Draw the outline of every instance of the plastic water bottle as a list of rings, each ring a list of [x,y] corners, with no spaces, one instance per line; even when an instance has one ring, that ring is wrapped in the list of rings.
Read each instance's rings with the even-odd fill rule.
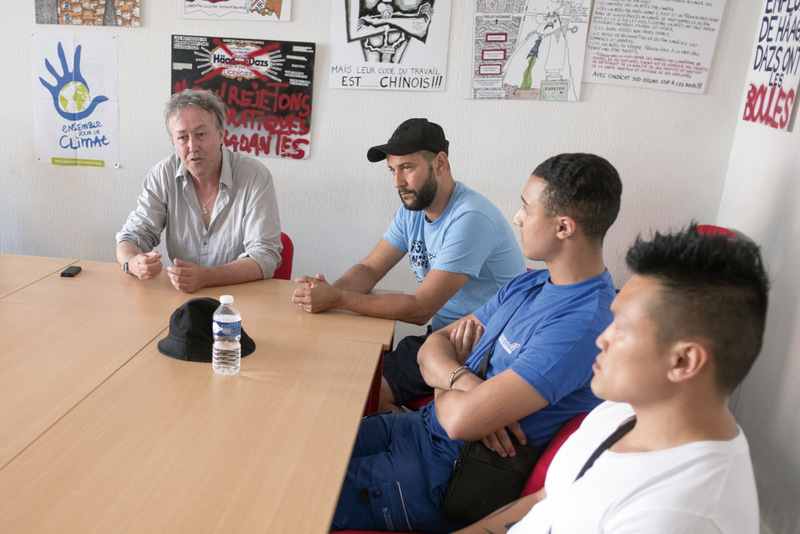
[[[212,351],[212,366],[215,373],[225,375],[234,375],[239,372],[241,359],[241,347],[240,343],[241,333],[241,314],[233,304],[234,298],[230,295],[221,295],[220,300],[221,304],[213,314],[213,337],[214,341]]]

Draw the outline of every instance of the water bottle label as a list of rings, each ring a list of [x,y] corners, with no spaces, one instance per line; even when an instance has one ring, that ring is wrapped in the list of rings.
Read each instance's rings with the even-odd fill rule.
[[[225,322],[213,321],[213,332],[215,336],[222,337],[235,337],[240,336],[241,330],[241,321],[231,322]]]

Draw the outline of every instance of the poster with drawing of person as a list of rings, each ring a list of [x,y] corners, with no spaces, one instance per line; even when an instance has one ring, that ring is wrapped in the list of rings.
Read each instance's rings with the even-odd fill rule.
[[[451,6],[451,0],[332,0],[331,60],[329,84],[332,88],[425,91],[444,91]]]
[[[179,15],[184,18],[201,19],[268,21],[291,21],[291,0],[180,0],[179,7]]]
[[[579,100],[586,38],[588,32],[590,0],[508,0],[501,2],[494,0],[474,0],[473,54],[470,98],[481,99],[501,99],[575,101]]]

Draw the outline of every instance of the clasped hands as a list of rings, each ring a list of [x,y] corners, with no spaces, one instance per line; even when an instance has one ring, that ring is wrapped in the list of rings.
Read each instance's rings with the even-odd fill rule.
[[[310,313],[319,313],[330,309],[336,307],[337,297],[337,290],[330,284],[326,280],[322,274],[317,274],[313,277],[307,276],[296,278],[295,282],[305,285],[294,291],[292,298],[292,302],[300,305],[303,310]]]
[[[173,286],[178,290],[185,293],[194,293],[203,287],[203,268],[193,263],[175,258],[174,265],[167,268],[167,273]],[[163,266],[161,262],[162,255],[156,251],[137,254],[128,261],[128,271],[135,276],[142,280],[153,279],[161,273]]]
[[[456,353],[459,362],[465,362],[468,356],[472,352],[484,333],[484,326],[470,319],[459,322],[458,326],[451,331],[450,340]],[[507,426],[480,439],[487,448],[496,452],[502,457],[515,456],[516,452],[508,432],[510,432],[515,436],[520,444],[526,444],[526,438],[518,421]],[[468,391],[485,381],[472,373],[461,372],[453,379],[453,390]]]

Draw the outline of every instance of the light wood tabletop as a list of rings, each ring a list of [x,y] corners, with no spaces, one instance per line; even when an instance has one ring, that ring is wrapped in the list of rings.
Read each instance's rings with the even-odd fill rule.
[[[0,254],[0,298],[20,289],[46,276],[60,271],[75,262],[77,260],[6,254]]]
[[[236,305],[242,313],[245,328],[252,319],[259,318],[261,324],[305,332],[309,331],[326,336],[381,344],[385,351],[390,349],[395,325],[394,321],[365,316],[342,310],[332,310],[317,314],[309,314],[291,303],[291,297],[298,284],[288,280],[263,280],[235,285],[205,288],[193,294],[180,293],[172,285],[164,271],[155,279],[143,281],[123,273],[116,263],[81,261],[75,263],[83,268],[75,278],[62,278],[57,272],[4,298],[5,302],[22,302],[46,305],[61,305],[79,309],[155,316],[164,317],[166,322],[174,310],[191,298],[210,297],[218,299],[223,294],[234,295]]]
[[[147,282],[123,274],[115,263],[0,256],[0,266],[30,266],[27,279],[18,275],[16,288],[0,297],[0,324],[14,325],[14,337],[6,339],[0,358],[0,532],[327,532],[370,386],[382,351],[390,346],[395,322],[339,311],[311,315],[290,302],[296,283],[272,279],[208,289],[189,295],[176,291],[165,274]],[[232,377],[216,376],[209,364],[179,361],[159,354],[156,343],[168,334],[169,316],[189,298],[232,294],[243,317],[243,328],[256,341],[256,351],[243,359],[241,373]],[[84,269],[74,278],[59,277],[61,269],[74,262]]]
[[[161,355],[151,343],[0,472],[0,532],[238,532],[274,532],[323,533],[328,531],[368,388],[380,350],[380,345],[263,328],[255,332],[256,351],[243,359],[239,376],[215,376],[209,364],[180,361]]]
[[[59,306],[45,306],[22,303],[11,303],[0,300],[0,321],[11,335],[5,335],[0,353],[0,464],[1,468],[137,353],[145,345],[165,330],[165,322],[156,318],[73,309]]]

